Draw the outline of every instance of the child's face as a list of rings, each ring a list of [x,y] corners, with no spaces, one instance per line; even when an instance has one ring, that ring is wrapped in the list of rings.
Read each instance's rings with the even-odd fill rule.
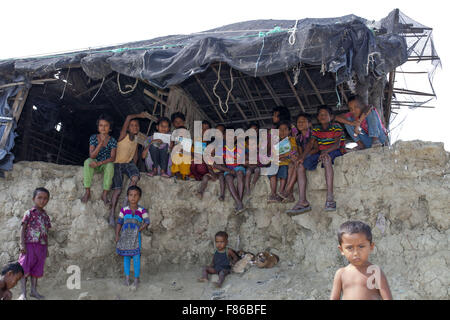
[[[110,130],[110,123],[108,121],[104,120],[100,120],[98,126],[98,132],[101,134],[109,134]]]
[[[211,128],[210,127],[208,124],[202,124],[202,135],[204,135],[207,130]]]
[[[321,109],[318,114],[318,116],[317,118],[320,124],[324,125],[328,125],[331,121],[331,116],[327,110],[323,109]]]
[[[369,241],[364,233],[356,233],[352,234],[343,234],[341,243],[338,247],[342,255],[344,255],[351,264],[355,266],[360,266],[365,264],[368,260],[370,254],[374,248],[374,244]]]
[[[225,136],[225,127],[220,125],[215,128],[218,129],[222,134],[224,138]]]
[[[135,135],[139,133],[140,129],[139,121],[137,120],[132,120],[129,124],[128,130],[131,134]]]
[[[273,124],[276,124],[280,122],[280,120],[279,116],[280,112],[279,111],[275,111],[272,116],[272,120]]]
[[[359,107],[358,106],[358,102],[355,100],[353,100],[349,102],[348,106],[350,111],[354,116],[354,117],[359,118],[360,114],[361,116],[361,111]]]
[[[158,125],[158,129],[157,127],[159,133],[163,133],[166,134],[168,133],[170,128],[169,127],[169,123],[165,121],[163,121]]]
[[[219,236],[218,235],[215,239],[216,248],[221,251],[225,249],[227,245],[228,241],[225,237]]]
[[[297,129],[301,131],[304,131],[308,129],[310,125],[310,124],[307,118],[303,117],[299,117],[297,120]]]
[[[176,129],[184,126],[185,124],[185,122],[180,118],[178,117],[174,119],[173,124],[174,128],[176,128]]]
[[[134,206],[137,205],[140,199],[140,196],[138,191],[136,190],[130,190],[128,193],[128,200],[130,204]]]
[[[49,200],[48,194],[45,192],[39,191],[33,199],[33,201],[37,208],[42,209],[46,206]]]
[[[286,124],[285,126],[284,124],[279,127],[279,132],[280,140],[281,140],[287,137],[287,135],[288,137],[290,133],[290,129]]]
[[[8,290],[11,289],[16,286],[17,282],[23,277],[23,273],[19,272],[15,274],[11,271],[9,271],[5,274],[4,278],[5,284],[6,282],[6,287]]]

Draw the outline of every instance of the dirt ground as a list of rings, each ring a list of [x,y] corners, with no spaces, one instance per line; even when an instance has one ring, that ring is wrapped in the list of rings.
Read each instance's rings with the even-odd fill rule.
[[[245,300],[293,300],[328,299],[330,294],[334,272],[330,271],[329,279],[325,279],[315,272],[307,272],[300,270],[297,265],[279,262],[280,264],[271,269],[260,269],[253,267],[244,274],[231,274],[226,278],[222,288],[216,289],[213,283],[219,278],[215,275],[211,276],[209,283],[202,283],[196,282],[200,275],[201,267],[182,270],[160,271],[156,273],[142,273],[140,286],[136,291],[124,285],[124,276],[119,274],[117,278],[92,279],[88,278],[81,281],[81,289],[69,290],[65,283],[44,276],[38,283],[38,291],[49,300],[179,300],[232,300],[236,299]],[[391,289],[395,299],[405,299],[418,298],[407,294],[407,290],[393,279],[389,279],[391,285]],[[13,291],[15,300],[20,296],[20,284]]]

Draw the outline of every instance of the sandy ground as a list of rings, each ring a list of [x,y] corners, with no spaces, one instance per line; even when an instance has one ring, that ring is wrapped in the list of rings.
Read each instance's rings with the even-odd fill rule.
[[[221,289],[214,288],[213,282],[218,279],[216,275],[210,276],[209,284],[196,282],[200,275],[200,267],[183,270],[161,271],[154,273],[142,273],[140,287],[135,291],[123,284],[124,279],[121,274],[116,278],[92,279],[88,278],[81,281],[81,289],[69,290],[64,282],[47,277],[42,278],[38,284],[38,291],[45,296],[47,300],[75,300],[79,299],[88,300],[176,300],[180,299],[193,300],[230,300],[234,299],[249,300],[282,300],[287,299],[291,300],[304,299],[328,299],[330,294],[334,272],[330,272],[329,279],[321,278],[318,273],[299,270],[299,266],[282,262],[271,269],[260,269],[253,267],[244,274],[231,274],[226,279]],[[405,290],[403,285],[394,280],[390,280],[392,293],[396,299],[413,299],[418,297],[412,294],[410,290]],[[18,298],[20,294],[20,285],[13,289],[14,299]]]

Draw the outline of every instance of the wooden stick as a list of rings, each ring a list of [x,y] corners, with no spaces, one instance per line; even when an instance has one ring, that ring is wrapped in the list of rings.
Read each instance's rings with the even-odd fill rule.
[[[303,112],[306,112],[303,104],[301,100],[298,95],[297,91],[296,91],[294,86],[287,72],[285,70],[284,74],[289,84],[289,85],[295,96],[297,101],[299,104]]]
[[[304,72],[309,82],[313,88],[315,92],[315,93],[321,104],[325,104],[323,99],[318,89],[312,80],[307,70],[305,69],[303,69]]]
[[[272,97],[275,102],[277,106],[284,106],[283,102],[281,100],[276,93],[268,81],[265,77],[260,77],[260,78],[262,81],[267,90]]]
[[[14,119],[15,118],[16,122],[18,122],[28,95],[29,89],[24,87],[16,94],[16,95],[12,109]],[[0,141],[0,149],[4,149],[13,126],[13,121],[9,121],[6,126],[4,130],[3,135]]]
[[[52,82],[60,80],[58,79],[50,78],[48,79],[42,79],[32,80],[31,83],[32,84],[40,85],[45,83],[48,82]],[[1,85],[0,84],[0,89],[6,88],[9,87],[17,86],[26,84],[26,82],[15,82],[17,83],[12,83]]]
[[[154,94],[148,90],[146,89],[144,89],[143,93],[150,97],[154,100],[159,102],[161,104],[165,106],[167,106],[167,103],[159,97]]]

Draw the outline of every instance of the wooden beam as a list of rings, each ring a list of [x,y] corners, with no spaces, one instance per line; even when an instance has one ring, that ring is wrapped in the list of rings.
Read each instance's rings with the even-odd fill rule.
[[[112,76],[108,78],[102,83],[102,82],[91,87],[87,90],[75,96],[77,98],[78,98],[97,89],[103,84],[104,84],[110,81],[117,76]]]
[[[245,95],[247,96],[250,101],[250,104],[253,106],[254,112],[258,118],[259,117],[261,116],[258,107],[253,97],[246,81],[242,78],[239,81],[241,85],[241,89],[243,90]],[[264,123],[260,123],[261,126]],[[239,73],[242,75],[242,74],[240,71]]]
[[[308,80],[315,92],[315,93],[321,104],[325,104],[325,103],[317,87],[312,80],[310,76],[308,71],[305,69],[303,69],[304,72]]]
[[[48,79],[42,79],[32,80],[30,84],[41,85],[47,82],[52,82],[60,80],[58,79],[50,78]],[[8,88],[9,87],[18,86],[26,84],[26,82],[15,82],[17,83],[12,83],[1,85],[0,84],[0,89]]]
[[[269,110],[263,98],[255,80],[257,78],[253,78],[252,76],[251,80],[252,79],[253,84],[255,88],[259,99],[262,103],[266,112],[267,113],[268,113],[272,110]]]
[[[389,78],[388,93],[386,106],[385,113],[385,120],[384,118],[385,127],[388,128],[390,119],[392,103],[392,97],[394,88],[395,78],[395,70],[389,73]]]
[[[161,104],[165,106],[167,106],[167,103],[159,97],[148,90],[146,89],[143,90],[144,94],[145,94],[150,97],[154,100],[159,102]]]
[[[201,81],[197,74],[194,75],[194,76],[198,84],[199,85],[213,107],[220,120],[221,121],[223,122],[224,120],[222,116],[216,106],[213,100],[209,94],[203,83]]]
[[[17,123],[19,119],[21,114],[29,92],[28,88],[24,87],[20,89],[16,95],[12,109],[13,115],[13,117]],[[4,149],[13,126],[13,122],[12,120],[7,123],[3,133],[3,135],[0,141],[0,149]]]
[[[277,106],[284,106],[283,102],[281,100],[276,93],[266,78],[267,77],[262,76],[260,78],[270,95],[271,95]]]
[[[248,121],[248,119],[247,117],[243,111],[239,104],[232,93],[230,93],[230,97],[231,97],[233,102],[236,106],[243,117],[244,119]],[[225,82],[221,79],[220,80],[220,81],[222,85],[228,93],[229,90],[228,87]],[[217,69],[213,66],[211,65],[212,70],[215,72],[216,76],[220,77],[219,76]]]
[[[295,96],[297,101],[299,104],[303,112],[306,112],[303,104],[301,100],[298,95],[297,91],[296,91],[294,86],[287,72],[285,70],[284,74],[289,84],[289,85]]]
[[[340,91],[342,96],[343,96],[345,103],[348,104],[348,98],[343,87],[343,84],[342,84],[338,87],[340,87]]]

